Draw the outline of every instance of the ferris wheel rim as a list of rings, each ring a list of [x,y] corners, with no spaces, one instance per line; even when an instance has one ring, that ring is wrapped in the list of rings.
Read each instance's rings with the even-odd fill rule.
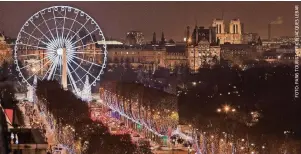
[[[90,15],[83,11],[77,8],[69,6],[52,6],[48,7],[38,11],[32,15],[25,21],[20,30],[18,33],[16,43],[14,47],[14,58],[15,58],[14,62],[17,66],[16,70],[17,70],[19,75],[22,79],[22,82],[27,84],[28,85],[33,86],[29,81],[28,82],[29,78],[27,80],[22,72],[21,72],[19,64],[18,53],[18,45],[22,45],[24,44],[20,44],[19,41],[21,38],[21,33],[24,29],[26,23],[31,22],[32,19],[37,15],[41,14],[42,18],[42,12],[44,12],[48,10],[55,11],[59,11],[59,9],[67,11],[67,9],[70,13],[69,9],[74,12],[77,12],[77,14],[83,13],[86,17],[88,17],[91,22],[95,25],[97,30],[99,30],[98,36],[99,35],[100,35],[102,39],[103,44],[100,45],[102,46],[104,51],[103,52],[104,57],[103,58],[102,57],[103,61],[101,65],[100,63],[101,69],[100,71],[91,83],[91,85],[95,85],[96,81],[100,80],[100,75],[103,74],[104,70],[104,69],[106,66],[107,59],[107,55],[108,51],[107,50],[107,46],[105,42],[105,39],[104,34],[100,27],[94,19]],[[77,80],[76,83],[80,80],[81,80],[83,84],[83,80],[82,80],[88,73],[87,71],[87,73]],[[71,20],[73,20],[74,22],[81,23],[75,19],[69,18],[67,17],[62,17],[65,18]],[[67,84],[72,86],[72,81],[69,81],[71,82]],[[89,67],[89,71],[93,66],[94,64]],[[44,22],[46,22],[45,19],[44,20],[41,24]],[[66,28],[65,26],[64,28],[68,30],[67,26]],[[52,19],[57,19],[54,17],[53,17]],[[69,29],[69,33],[71,30],[72,29]],[[39,78],[37,78],[40,80],[43,80]],[[85,26],[85,30],[87,30]],[[61,17],[59,17],[59,18],[63,18]],[[51,19],[47,19],[50,20],[52,20]],[[76,70],[78,68],[77,66]],[[32,77],[31,75],[30,79]],[[90,36],[91,38],[91,33]],[[70,74],[71,75],[72,71]]]

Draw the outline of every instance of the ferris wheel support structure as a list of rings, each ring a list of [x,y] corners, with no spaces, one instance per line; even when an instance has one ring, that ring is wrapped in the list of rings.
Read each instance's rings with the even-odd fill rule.
[[[67,85],[67,65],[66,52],[66,48],[61,49],[63,50],[62,55],[62,83],[64,90],[68,90]]]

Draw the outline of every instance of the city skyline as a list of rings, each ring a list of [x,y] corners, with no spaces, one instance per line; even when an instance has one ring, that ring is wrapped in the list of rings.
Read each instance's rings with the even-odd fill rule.
[[[187,26],[194,27],[197,21],[198,26],[210,27],[214,18],[224,18],[226,24],[233,18],[239,18],[244,25],[245,32],[251,32],[258,33],[263,38],[267,38],[268,24],[274,21],[279,17],[282,17],[283,23],[272,26],[272,37],[289,36],[293,36],[293,11],[295,2],[208,2],[1,2],[0,11],[0,30],[5,32],[6,36],[15,37],[25,21],[35,12],[43,8],[55,5],[67,5],[77,7],[86,11],[98,22],[106,37],[111,37],[117,39],[124,39],[127,31],[136,30],[143,32],[147,41],[151,40],[153,32],[159,33],[164,32],[166,39],[173,39],[177,41],[182,41],[185,36],[185,29]],[[269,8],[268,12],[265,8]]]

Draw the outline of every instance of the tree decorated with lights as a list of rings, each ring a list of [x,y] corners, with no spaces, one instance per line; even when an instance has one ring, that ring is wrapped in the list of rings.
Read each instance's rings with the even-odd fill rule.
[[[29,102],[33,102],[33,95],[34,91],[32,86],[31,85],[27,85],[27,99]]]
[[[90,102],[92,99],[91,91],[91,87],[89,83],[89,77],[87,74],[85,81],[85,83],[83,89],[81,93],[81,97],[83,101]]]
[[[38,105],[44,107],[44,113],[48,113],[47,117],[53,117],[52,121],[55,121],[54,131],[58,144],[63,144],[67,148],[69,152],[74,152],[79,149],[83,154],[97,153],[116,154],[120,153],[135,154],[143,154],[139,152],[139,148],[135,145],[131,143],[130,136],[126,135],[113,135],[109,133],[109,129],[101,122],[95,122],[90,119],[88,105],[69,91],[63,90],[59,84],[55,81],[43,81],[39,82],[38,81],[37,94],[39,101]]]
[[[36,92],[37,80],[37,76],[34,76],[34,79],[32,87],[31,85],[27,85],[27,98],[29,102],[35,102],[36,100]]]
[[[178,123],[178,117],[176,104],[176,97],[167,93],[163,92],[159,90],[147,87],[141,84],[132,83],[114,82],[108,82],[103,84],[101,92],[101,97],[104,101],[107,106],[114,111],[116,111],[121,115],[127,118],[130,122],[136,124],[138,129],[143,128],[158,137],[168,136],[168,132],[170,129],[173,130],[175,129]],[[151,135],[147,134],[145,135],[150,135],[151,138],[155,138]]]

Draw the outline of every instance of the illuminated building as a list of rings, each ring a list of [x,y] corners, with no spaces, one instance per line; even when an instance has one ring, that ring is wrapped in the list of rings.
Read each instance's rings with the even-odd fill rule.
[[[281,48],[271,49],[262,53],[262,60],[263,60],[269,63],[278,63],[289,64],[293,64],[295,61],[295,47],[291,45],[290,46],[286,45],[283,45],[279,47]],[[298,52],[298,49],[297,50]]]
[[[239,19],[234,19],[230,21],[229,26],[227,25],[229,28],[230,29],[226,29],[226,26],[223,19],[214,19],[213,22],[212,27],[215,27],[216,31],[216,41],[220,43],[218,44],[223,44],[227,43],[234,44],[241,44],[242,42],[242,27],[241,23]]]
[[[205,38],[199,42],[197,46],[191,46],[187,48],[187,54],[186,52],[188,63],[189,68],[195,72],[201,67],[207,66],[211,66],[215,64],[218,64],[220,60],[220,47],[218,46],[210,46],[210,44]]]
[[[247,44],[255,41],[259,38],[259,34],[257,33],[244,33],[242,36],[242,44]]]
[[[11,61],[12,55],[12,50],[8,44],[7,44],[5,40],[5,36],[4,35],[0,33],[0,64],[1,66],[4,61]]]
[[[221,57],[224,61],[228,61],[230,63],[234,65],[242,65],[244,61],[253,60],[257,59],[260,55],[261,53],[257,45],[243,44],[224,44],[222,45],[221,46]]]
[[[136,68],[140,66],[147,70],[153,70],[159,67],[163,67],[172,69],[177,65],[182,65],[186,64],[185,47],[181,47],[173,46],[162,47],[158,46],[158,47],[150,45],[144,45],[146,46],[142,46],[139,48],[123,47],[115,48],[109,48],[108,59],[108,64],[112,66],[112,65],[125,64],[131,64],[133,68]]]
[[[144,36],[142,32],[138,31],[129,31],[128,33],[127,31],[126,38],[126,45],[133,46],[137,45],[141,45],[144,44]]]

